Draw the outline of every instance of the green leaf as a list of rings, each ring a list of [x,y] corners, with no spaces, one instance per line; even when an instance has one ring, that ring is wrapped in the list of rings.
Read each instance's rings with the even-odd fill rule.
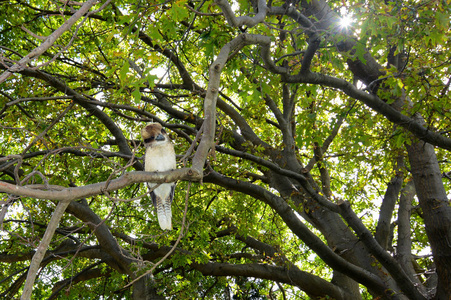
[[[133,97],[135,101],[135,103],[139,103],[141,100],[141,95],[140,90],[139,88],[135,88],[132,92],[131,94]]]
[[[126,59],[120,70],[119,74],[119,78],[121,81],[122,82],[126,82],[127,80],[127,74],[129,71],[130,66],[128,61]]]
[[[153,89],[155,86],[155,81],[156,81],[160,78],[156,75],[154,75],[150,74],[146,76],[147,81],[150,89]]]

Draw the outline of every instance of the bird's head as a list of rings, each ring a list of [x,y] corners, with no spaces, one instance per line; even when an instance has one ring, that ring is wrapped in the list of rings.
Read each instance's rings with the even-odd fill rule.
[[[145,146],[155,146],[161,143],[169,142],[170,140],[166,132],[159,123],[150,123],[144,127],[141,131],[141,133],[144,143]]]

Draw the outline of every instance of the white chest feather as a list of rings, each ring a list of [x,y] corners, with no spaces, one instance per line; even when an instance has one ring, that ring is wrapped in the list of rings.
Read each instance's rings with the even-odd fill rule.
[[[162,144],[151,147],[147,147],[145,155],[145,171],[151,172],[160,171],[167,171],[172,170],[176,168],[176,158],[174,149],[172,143],[167,142]]]

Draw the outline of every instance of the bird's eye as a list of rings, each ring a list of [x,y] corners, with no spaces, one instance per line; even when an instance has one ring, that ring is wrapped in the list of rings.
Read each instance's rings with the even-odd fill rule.
[[[143,140],[145,141],[143,142],[148,143],[154,140],[155,139],[154,136],[152,136],[146,139]]]

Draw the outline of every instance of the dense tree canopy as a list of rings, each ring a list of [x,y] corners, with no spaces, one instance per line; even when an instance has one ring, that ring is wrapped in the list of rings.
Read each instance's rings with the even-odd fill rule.
[[[410,0],[406,1],[241,0],[97,1],[4,0],[0,2],[0,226],[0,299],[193,299],[451,299],[451,209],[448,199],[451,177],[450,24],[451,4],[447,1]],[[178,163],[177,170],[160,173],[143,172],[144,149],[139,132],[149,122],[161,122],[174,141]],[[174,230],[161,231],[145,182],[161,183],[178,181],[172,209]]]

